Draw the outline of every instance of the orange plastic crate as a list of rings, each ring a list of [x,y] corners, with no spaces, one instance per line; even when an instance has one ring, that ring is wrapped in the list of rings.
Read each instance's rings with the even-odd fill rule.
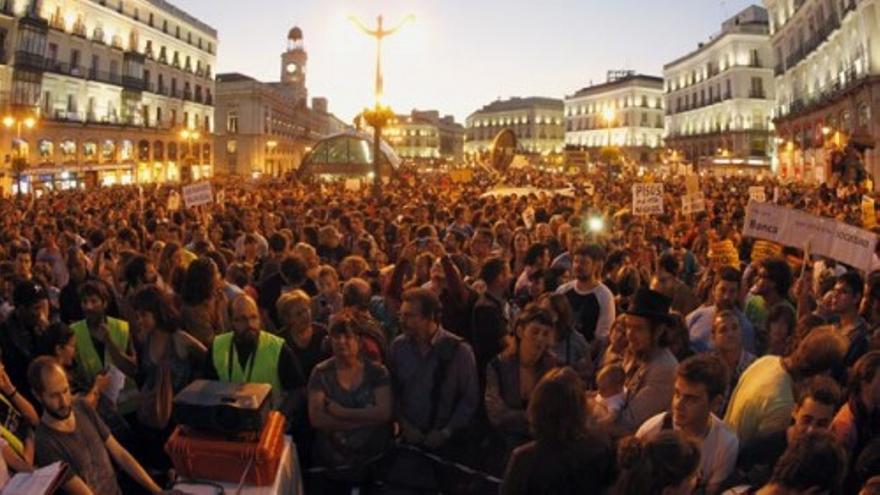
[[[272,410],[264,427],[256,441],[231,441],[225,437],[177,426],[165,446],[165,450],[171,458],[175,468],[180,475],[188,478],[237,483],[241,480],[245,470],[251,465],[244,482],[257,486],[271,485],[274,481],[284,449],[284,436],[285,420],[283,414]]]

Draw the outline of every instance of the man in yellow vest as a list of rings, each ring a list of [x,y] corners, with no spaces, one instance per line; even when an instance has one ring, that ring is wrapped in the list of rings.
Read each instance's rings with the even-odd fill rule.
[[[94,384],[86,396],[87,401],[94,405],[98,402],[102,393],[109,389],[113,380],[112,373],[122,373],[127,377],[134,377],[137,372],[137,364],[128,322],[107,316],[106,312],[110,298],[105,285],[95,281],[88,281],[79,288],[79,296],[85,319],[75,323],[70,327],[73,331],[76,345],[76,375],[83,383]],[[124,378],[125,382],[115,404],[121,414],[125,415],[136,411],[138,406],[136,385],[131,378]],[[119,370],[111,370],[111,365]]]
[[[283,339],[263,330],[258,308],[254,300],[243,293],[233,300],[230,307],[232,325],[234,331],[216,336],[213,342],[211,351],[212,359],[207,373],[208,377],[229,383],[263,383],[272,385],[273,408],[280,410],[288,419],[292,418],[294,403],[301,403],[296,399],[304,393],[305,380],[298,361],[290,348]]]

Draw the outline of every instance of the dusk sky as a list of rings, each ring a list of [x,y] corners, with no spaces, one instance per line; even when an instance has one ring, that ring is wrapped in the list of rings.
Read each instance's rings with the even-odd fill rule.
[[[756,1],[746,0],[401,0],[250,0],[242,2],[210,0],[171,0],[175,4],[219,30],[218,72],[240,72],[267,82],[279,80],[280,54],[285,48],[287,31],[295,25],[302,28],[308,53],[307,83],[311,96],[329,97],[331,111],[347,122],[365,106],[371,104],[374,79],[375,41],[360,33],[346,17],[353,14],[372,26],[378,13],[385,15],[386,25],[393,25],[410,13],[416,19],[384,43],[385,100],[397,113],[407,113],[412,109],[437,109],[443,114],[453,114],[460,123],[472,112],[499,97],[524,96],[563,97],[592,82],[603,82],[607,69],[629,69],[660,76],[663,64],[696,48],[697,44],[719,31],[721,21]]]

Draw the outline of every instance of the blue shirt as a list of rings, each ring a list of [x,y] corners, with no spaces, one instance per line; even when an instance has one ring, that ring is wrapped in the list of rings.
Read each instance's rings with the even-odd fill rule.
[[[480,403],[478,380],[475,359],[470,345],[462,341],[458,344],[446,371],[446,375],[441,386],[434,423],[430,424],[434,378],[440,360],[438,346],[442,341],[457,338],[441,327],[432,338],[428,354],[422,354],[416,342],[405,334],[398,336],[392,343],[389,362],[395,386],[395,398],[399,415],[403,419],[425,433],[435,429],[446,429],[453,431],[469,425]]]
[[[717,307],[713,306],[703,306],[690,313],[686,318],[686,322],[689,333],[691,347],[693,351],[698,353],[710,351],[714,349],[714,344],[712,341],[712,328]],[[737,308],[733,310],[736,314],[738,318],[742,332],[742,341],[744,350],[753,354],[755,353],[755,336],[754,327],[743,312]]]

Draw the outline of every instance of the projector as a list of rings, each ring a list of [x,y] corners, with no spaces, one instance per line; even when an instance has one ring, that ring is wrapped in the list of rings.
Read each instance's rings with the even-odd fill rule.
[[[267,384],[247,383],[239,384],[205,380],[196,380],[178,393],[173,400],[173,417],[177,423],[191,428],[227,434],[258,432],[262,430],[266,422],[271,406],[272,386]]]

